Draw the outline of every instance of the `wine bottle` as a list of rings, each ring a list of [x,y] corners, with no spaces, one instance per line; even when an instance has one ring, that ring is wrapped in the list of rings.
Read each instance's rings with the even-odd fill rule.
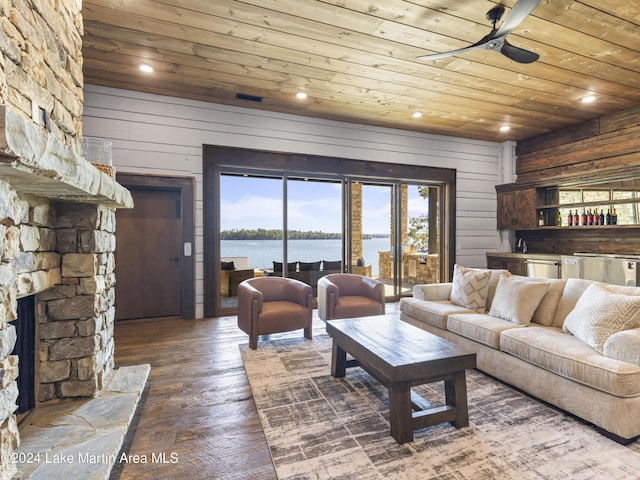
[[[593,214],[590,208],[587,213],[587,217],[588,219],[587,223],[589,226],[593,225]]]
[[[571,210],[570,210],[567,218],[568,222],[568,226],[572,226],[573,224],[573,214]]]
[[[611,215],[611,224],[613,225],[617,225],[617,216],[618,218],[615,208],[613,208],[613,211]]]
[[[556,218],[556,225],[558,226],[562,226],[562,217],[560,211],[558,210]]]
[[[543,210],[540,210],[538,214],[538,224],[539,226],[543,226],[545,225],[544,214]]]
[[[575,226],[579,226],[580,223],[579,216],[577,208],[574,215],[574,220],[573,225]]]
[[[594,218],[593,225],[599,225],[599,214],[597,209],[594,209]]]
[[[605,218],[604,211],[605,210],[601,209],[600,214],[600,225],[605,225]]]
[[[608,209],[606,216],[606,223],[607,225],[611,225],[612,219],[610,211],[610,209]]]
[[[586,209],[583,209],[582,218],[582,222],[580,223],[584,226],[586,226],[588,221],[588,217],[586,211]]]

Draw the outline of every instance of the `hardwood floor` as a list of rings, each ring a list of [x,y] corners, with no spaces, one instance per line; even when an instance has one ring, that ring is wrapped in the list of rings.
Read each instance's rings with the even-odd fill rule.
[[[151,368],[146,392],[142,399],[128,452],[132,462],[116,462],[111,479],[169,479],[272,480],[276,477],[244,369],[238,345],[248,342],[248,337],[237,328],[236,316],[197,320],[167,319],[132,320],[117,322],[115,329],[116,353],[116,367],[149,363]],[[167,463],[152,462],[158,455],[163,453]],[[149,463],[135,462],[146,458]],[[289,334],[302,335],[302,330]]]
[[[115,327],[115,357],[116,367],[149,363],[151,370],[145,392],[126,443],[130,462],[116,462],[110,480],[180,479],[185,480],[273,480],[277,479],[242,362],[239,345],[248,343],[248,336],[238,328],[236,315],[224,317],[195,320],[168,318],[119,321]],[[325,325],[314,310],[313,337],[326,332]],[[271,337],[303,336],[301,330],[273,335]],[[386,303],[386,313],[398,312],[399,303]],[[167,463],[152,462],[154,454],[156,461],[163,453]]]

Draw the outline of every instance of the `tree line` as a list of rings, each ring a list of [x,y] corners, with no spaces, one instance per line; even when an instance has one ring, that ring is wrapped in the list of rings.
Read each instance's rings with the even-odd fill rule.
[[[223,230],[221,233],[221,240],[282,240],[282,229],[260,229],[239,229]],[[293,240],[300,239],[309,239],[313,240],[320,239],[339,239],[342,237],[341,233],[328,233],[320,231],[310,231],[288,230],[288,238]]]

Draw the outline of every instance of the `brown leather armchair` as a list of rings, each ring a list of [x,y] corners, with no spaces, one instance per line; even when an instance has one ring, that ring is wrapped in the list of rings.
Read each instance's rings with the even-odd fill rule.
[[[326,275],[318,280],[318,313],[321,320],[326,320],[374,315],[381,315],[385,313],[385,292],[383,283],[375,279],[360,275],[339,273]]]
[[[238,327],[250,336],[249,347],[256,350],[258,336],[303,328],[305,338],[312,339],[312,290],[310,286],[298,280],[280,277],[258,277],[243,281],[238,287]]]

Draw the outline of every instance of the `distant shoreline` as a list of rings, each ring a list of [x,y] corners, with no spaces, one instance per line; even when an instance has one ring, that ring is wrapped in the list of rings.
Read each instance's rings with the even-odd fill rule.
[[[222,230],[220,240],[282,240],[282,230],[258,229],[256,230]],[[342,239],[342,233],[330,233],[318,231],[305,231],[289,230],[288,240],[323,240]],[[382,238],[388,238],[390,234],[363,234],[363,239]]]

